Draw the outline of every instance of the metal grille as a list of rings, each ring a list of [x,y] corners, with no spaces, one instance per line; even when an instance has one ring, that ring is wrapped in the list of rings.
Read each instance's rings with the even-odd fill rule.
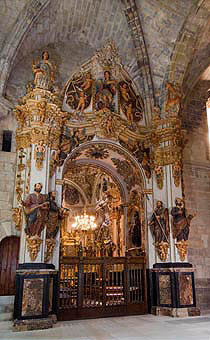
[[[83,305],[82,303],[83,308],[88,307],[97,307],[102,306],[103,302],[103,290],[102,292],[103,286],[103,285],[102,265],[98,264],[85,264],[84,267],[84,286]]]
[[[139,268],[140,267],[135,264],[130,264],[129,267],[129,302],[132,303],[138,303],[143,302],[143,286],[144,288],[143,279],[143,270]]]
[[[146,311],[145,286],[145,265],[144,258],[126,258],[120,257],[116,258],[104,257],[99,258],[77,257],[67,257],[62,259],[60,266],[60,293],[59,306],[60,320],[69,320],[73,318],[93,317],[115,315],[137,314]]]
[[[120,305],[125,303],[124,286],[124,264],[109,264],[111,265],[107,265],[106,272],[106,306],[116,305]]]
[[[61,309],[77,308],[78,292],[78,265],[76,264],[63,264],[61,265],[60,284],[60,298],[59,300]]]

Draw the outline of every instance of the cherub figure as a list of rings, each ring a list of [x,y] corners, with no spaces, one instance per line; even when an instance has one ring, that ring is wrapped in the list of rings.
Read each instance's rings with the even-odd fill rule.
[[[115,136],[115,120],[110,112],[111,111],[106,108],[102,110],[102,111],[104,115],[101,119],[101,126],[103,130],[105,135],[108,136]]]
[[[129,122],[131,125],[133,122],[133,111],[132,102],[130,102],[130,104],[129,102],[127,106],[126,104],[126,115]]]
[[[89,71],[86,75],[86,78],[84,82],[81,86],[81,88],[84,90],[82,91],[86,91],[92,87],[93,80],[91,76],[91,74]]]
[[[46,100],[44,99],[42,99],[38,104],[39,112],[40,122],[43,123],[45,119],[47,104]]]
[[[107,118],[106,125],[106,130],[108,135],[109,133],[109,135],[113,133],[114,132],[113,129],[113,120],[111,115],[110,114]]]
[[[39,141],[39,143],[35,144],[35,153],[36,167],[39,171],[40,170],[42,169],[42,165],[43,161],[45,158],[45,145],[43,140]]]
[[[87,96],[86,95],[84,91],[81,91],[80,93],[80,97],[78,105],[76,109],[76,111],[77,111],[81,110],[79,111],[84,112],[86,101]]]
[[[129,91],[128,86],[124,81],[122,85],[120,85],[120,90],[122,98],[126,101],[124,102],[128,102],[130,99],[130,95],[128,91]]]

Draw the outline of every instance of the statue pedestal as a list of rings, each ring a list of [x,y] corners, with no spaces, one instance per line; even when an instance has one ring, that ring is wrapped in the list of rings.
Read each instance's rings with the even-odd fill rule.
[[[39,329],[50,328],[52,327],[57,318],[57,298],[58,276],[58,271],[56,271],[54,265],[41,263],[27,263],[21,264],[16,272],[16,292],[14,310],[14,331],[19,331]]]
[[[150,271],[150,287],[151,309],[152,314],[159,315],[166,315],[175,317],[179,317],[196,316],[200,315],[200,310],[196,306],[195,286],[194,277],[194,270],[190,263],[156,263]]]

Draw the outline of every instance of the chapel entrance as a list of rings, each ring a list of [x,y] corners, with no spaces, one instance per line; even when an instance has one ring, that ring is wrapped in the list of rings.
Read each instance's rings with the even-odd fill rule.
[[[146,270],[143,225],[143,218],[144,212],[143,203],[137,191],[132,192],[131,199],[118,175],[105,162],[79,161],[73,160],[64,171],[62,205],[65,215],[61,229],[60,276],[59,309],[58,318],[64,320],[135,314],[143,314],[147,312],[146,295]]]

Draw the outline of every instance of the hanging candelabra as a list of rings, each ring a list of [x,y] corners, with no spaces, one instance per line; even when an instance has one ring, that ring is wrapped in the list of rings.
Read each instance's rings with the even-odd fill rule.
[[[81,215],[79,215],[75,216],[75,221],[72,225],[72,227],[76,230],[86,231],[90,230],[94,230],[97,226],[97,224],[95,222],[95,216],[91,215],[89,215],[86,213],[86,209],[84,209],[84,213]]]

